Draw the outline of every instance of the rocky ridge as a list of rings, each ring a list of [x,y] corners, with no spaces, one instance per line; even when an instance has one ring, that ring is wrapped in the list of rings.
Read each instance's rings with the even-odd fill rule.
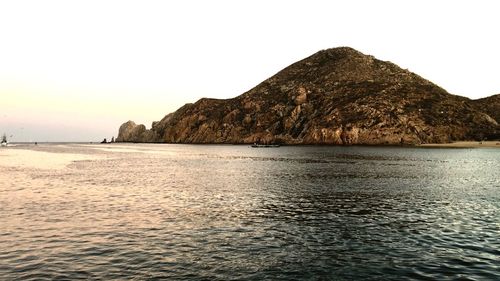
[[[339,145],[360,144],[372,145],[387,144],[399,144],[444,143],[459,140],[480,140],[497,135],[499,131],[499,95],[475,101],[451,94],[425,79],[390,62],[385,62],[347,47],[342,47],[321,51],[289,66],[242,95],[226,100],[204,98],[192,104],[187,104],[157,122],[153,122],[151,129],[147,130],[144,125],[138,125],[131,121],[124,123],[120,128],[117,141],[126,142],[209,143],[252,143],[256,142],[290,144],[335,144]]]
[[[491,117],[496,120],[496,122],[500,123],[500,94],[496,94],[488,97],[475,100],[472,101],[475,106],[479,109],[483,111],[489,115]]]

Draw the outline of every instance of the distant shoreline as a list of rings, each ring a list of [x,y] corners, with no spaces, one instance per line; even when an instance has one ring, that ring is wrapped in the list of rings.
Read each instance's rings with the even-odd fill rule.
[[[484,141],[480,142],[476,141],[458,141],[458,142],[435,144],[421,144],[416,146],[421,147],[432,147],[451,148],[500,148],[500,141]]]
[[[500,140],[495,141],[460,141],[449,143],[433,143],[425,144],[405,145],[383,144],[374,145],[362,144],[347,145],[329,144],[281,144],[281,146],[293,147],[294,146],[300,147],[301,146],[341,146],[339,147],[346,146],[346,147],[353,146],[384,147],[406,147],[411,148],[411,147],[434,148],[500,148]],[[248,146],[252,144],[240,143],[233,144],[229,143],[178,143],[156,142],[117,142],[113,143],[105,143],[108,144],[116,144],[120,145],[135,144],[165,144],[188,145],[235,145]],[[67,145],[71,144],[84,145],[103,145],[98,142],[38,142],[38,145],[50,144],[51,145]],[[9,147],[14,147],[18,145],[22,147],[27,146],[36,146],[34,142],[12,142]]]

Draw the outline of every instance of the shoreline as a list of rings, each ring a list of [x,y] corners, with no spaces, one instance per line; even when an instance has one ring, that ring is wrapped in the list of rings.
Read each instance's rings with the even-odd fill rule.
[[[483,142],[475,141],[459,141],[457,142],[447,143],[437,144],[439,143],[428,144],[424,144],[416,145],[416,147],[426,147],[447,148],[500,148],[500,141],[481,141]]]
[[[416,147],[429,148],[433,147],[442,148],[500,148],[500,140],[494,141],[459,141],[448,143],[438,143],[416,144],[351,144],[347,145],[335,144],[278,144],[281,146],[286,146],[290,147],[297,146],[297,147],[304,146],[333,146],[338,147],[347,146],[389,147]],[[233,145],[250,146],[254,143],[180,143],[158,142],[117,142],[104,144],[96,142],[46,142],[38,143],[38,146],[33,143],[27,142],[17,142],[15,143],[10,143],[6,148],[12,148],[21,149],[43,147],[43,145],[69,145],[73,144],[86,146],[87,145],[95,145],[99,146],[106,145],[127,145],[131,144],[172,145],[192,145],[196,146],[201,145]]]

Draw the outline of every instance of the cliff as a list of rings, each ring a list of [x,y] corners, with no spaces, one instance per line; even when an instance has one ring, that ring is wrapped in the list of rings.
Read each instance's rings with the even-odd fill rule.
[[[118,136],[116,140],[118,142],[159,142],[160,138],[157,133],[153,130],[147,130],[145,126],[141,124],[139,125],[132,121],[128,121],[120,126]]]
[[[260,142],[290,144],[402,144],[443,143],[458,140],[478,140],[497,135],[499,131],[498,106],[498,95],[484,100],[473,101],[466,98],[449,94],[445,90],[413,73],[402,69],[393,63],[381,61],[350,48],[344,47],[324,50],[291,65],[247,92],[235,98],[224,100],[204,98],[193,104],[187,104],[175,112],[167,115],[148,130],[142,125],[136,125],[130,121],[121,126],[117,141],[185,143],[249,143]],[[496,100],[496,106],[489,99]]]

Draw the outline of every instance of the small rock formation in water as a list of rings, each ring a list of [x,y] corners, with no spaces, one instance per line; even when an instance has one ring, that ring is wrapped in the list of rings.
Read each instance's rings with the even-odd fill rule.
[[[120,126],[117,142],[213,143],[253,143],[258,142],[288,144],[337,144],[341,145],[360,144],[374,145],[383,144],[401,144],[442,143],[460,140],[480,140],[499,136],[499,95],[476,100],[450,94],[443,89],[419,76],[390,62],[382,61],[347,47],[341,47],[322,51],[291,65],[242,95],[226,100],[204,98],[193,104],[187,104],[157,122],[153,122],[151,129],[147,130],[145,126],[129,121]]]
[[[100,143],[102,144],[106,144],[107,143],[107,139],[105,137],[104,140]]]

